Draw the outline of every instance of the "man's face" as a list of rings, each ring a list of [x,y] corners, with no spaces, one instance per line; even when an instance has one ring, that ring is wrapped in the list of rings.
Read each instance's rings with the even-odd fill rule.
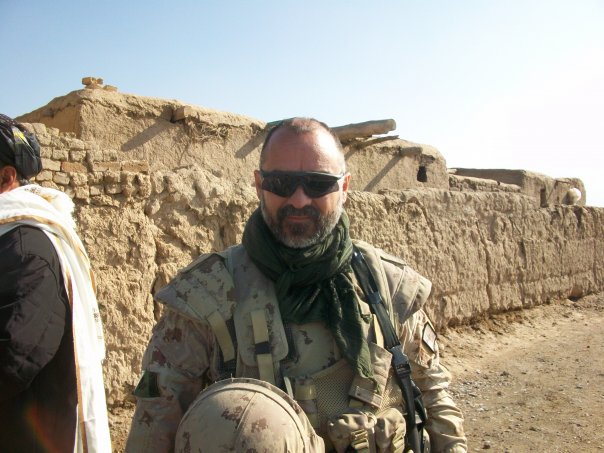
[[[260,201],[263,218],[276,238],[287,247],[303,248],[321,241],[336,225],[340,217],[347,194],[350,177],[349,173],[339,180],[337,190],[320,197],[312,198],[305,193],[302,186],[298,186],[290,196],[280,196],[262,188],[262,177],[259,171],[255,171],[256,190]],[[343,159],[331,135],[322,129],[297,134],[287,129],[280,129],[274,133],[268,145],[265,161],[262,165],[262,170],[266,172],[282,171],[287,172],[318,172],[339,175],[343,169]]]

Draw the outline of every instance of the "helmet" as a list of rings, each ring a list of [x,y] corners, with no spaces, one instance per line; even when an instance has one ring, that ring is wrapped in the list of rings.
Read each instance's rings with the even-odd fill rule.
[[[177,430],[175,444],[175,453],[182,453],[192,451],[205,453],[242,452],[254,451],[258,453],[291,452],[302,452],[313,453],[324,452],[323,440],[315,433],[306,415],[297,403],[283,391],[267,382],[249,378],[233,378],[216,382],[200,393],[184,415]]]

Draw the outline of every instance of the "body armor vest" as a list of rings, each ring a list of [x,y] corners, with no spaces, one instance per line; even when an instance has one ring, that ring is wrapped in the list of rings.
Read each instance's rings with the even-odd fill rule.
[[[373,413],[379,413],[393,407],[404,409],[404,402],[391,368],[391,353],[384,348],[378,323],[373,317],[359,290],[359,303],[363,317],[370,320],[365,331],[368,342],[375,382],[356,375],[346,360],[340,357],[328,328],[320,322],[302,326],[283,326],[273,282],[262,274],[250,259],[241,245],[227,249],[222,253],[203,256],[182,271],[169,285],[158,292],[155,297],[186,316],[209,324],[213,329],[218,346],[213,353],[214,365],[219,374],[218,379],[234,376],[260,379],[276,385],[292,396],[305,411],[314,429],[327,440],[328,420],[353,408],[360,408]],[[397,331],[410,315],[421,308],[430,293],[431,284],[400,260],[362,242],[355,241],[355,246],[362,251],[374,273],[377,283]],[[319,367],[305,366],[296,344],[304,345],[309,342],[319,341],[317,352],[335,351],[331,356],[318,359]]]

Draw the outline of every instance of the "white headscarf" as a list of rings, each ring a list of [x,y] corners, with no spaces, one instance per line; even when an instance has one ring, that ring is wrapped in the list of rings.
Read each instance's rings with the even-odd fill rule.
[[[95,292],[94,279],[91,271],[89,259],[82,243],[75,230],[75,223],[72,216],[74,205],[72,201],[67,195],[60,191],[31,184],[16,188],[0,195],[0,236],[20,225],[29,225],[40,229],[47,235],[53,244],[60,260],[66,289],[72,310],[74,344],[78,389],[78,428],[75,451],[104,453],[111,452],[111,448],[102,371],[102,362],[105,356],[104,336]]]

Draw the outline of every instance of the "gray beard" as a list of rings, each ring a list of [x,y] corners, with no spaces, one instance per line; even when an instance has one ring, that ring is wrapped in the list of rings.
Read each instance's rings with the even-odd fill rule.
[[[313,206],[307,206],[301,209],[296,209],[289,205],[283,207],[278,210],[276,219],[271,218],[266,210],[263,195],[260,200],[261,213],[265,222],[276,239],[281,243],[288,247],[297,249],[304,248],[314,245],[320,242],[331,233],[337,224],[343,211],[343,203],[341,195],[340,196],[335,210],[328,214],[323,216]],[[284,220],[286,216],[296,213],[309,216],[313,219],[314,231],[310,233],[308,225],[294,225],[286,229],[284,226]]]

